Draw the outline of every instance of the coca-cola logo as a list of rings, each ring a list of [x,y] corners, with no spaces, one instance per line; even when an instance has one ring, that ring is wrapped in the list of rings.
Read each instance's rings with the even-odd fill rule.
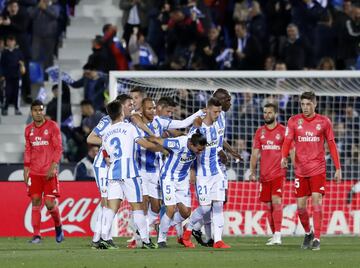
[[[94,226],[96,219],[96,213],[92,213],[100,206],[100,198],[80,198],[78,201],[71,197],[65,199],[58,205],[62,221],[62,229],[70,234],[75,232],[86,233],[88,232],[85,229],[84,223],[88,222],[87,218],[91,216],[90,225],[91,227]],[[45,233],[54,230],[53,223],[51,216],[47,211],[47,208],[44,206],[41,211],[41,227],[42,225],[41,233]],[[31,221],[32,206],[31,201],[26,210],[24,220],[24,224],[27,231],[33,232]]]

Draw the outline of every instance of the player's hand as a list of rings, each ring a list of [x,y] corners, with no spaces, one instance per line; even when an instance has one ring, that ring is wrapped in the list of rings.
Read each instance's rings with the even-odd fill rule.
[[[29,171],[30,171],[28,167],[25,167],[24,170],[23,175],[25,184],[28,185],[29,175]]]
[[[249,180],[254,182],[257,181],[256,174],[255,173],[251,173],[249,176]]]
[[[230,153],[233,158],[235,158],[235,162],[238,163],[241,161],[243,161],[243,160],[242,156],[238,153],[234,151],[230,152]]]
[[[110,157],[106,157],[104,158],[107,166],[109,167],[111,164]]]
[[[282,158],[281,161],[281,168],[287,168],[288,166],[288,159],[286,158]]]
[[[202,121],[201,117],[196,117],[194,121],[193,122],[193,126],[197,128],[201,127],[202,123]]]
[[[336,183],[340,183],[342,179],[342,176],[341,169],[337,169],[339,170],[336,170],[335,175],[334,175]]]
[[[56,163],[52,163],[47,173],[47,177],[46,175],[47,180],[48,180],[55,177],[57,169],[57,165]]]
[[[227,154],[223,151],[225,150],[222,150],[218,152],[218,155],[222,164],[226,165],[228,161],[228,159]]]

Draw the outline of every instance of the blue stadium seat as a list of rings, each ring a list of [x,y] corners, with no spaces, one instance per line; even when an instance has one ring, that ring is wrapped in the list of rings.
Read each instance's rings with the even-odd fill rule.
[[[34,62],[32,60],[29,64],[29,70],[31,83],[43,83],[44,79],[44,75],[43,70],[41,66],[38,62]]]

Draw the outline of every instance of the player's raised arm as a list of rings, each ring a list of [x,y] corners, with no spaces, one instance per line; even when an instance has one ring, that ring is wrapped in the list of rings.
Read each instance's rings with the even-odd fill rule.
[[[199,111],[188,117],[182,120],[171,120],[168,126],[168,129],[179,129],[189,127],[192,123],[193,125],[194,120],[198,117],[200,117],[204,115],[204,111],[203,110],[199,110]]]
[[[164,147],[159,144],[158,144],[151,142],[144,138],[140,138],[142,139],[137,139],[136,142],[138,144],[142,147],[149,150],[153,152],[161,152],[167,154],[167,152],[164,148]]]
[[[149,128],[143,121],[140,115],[138,114],[132,114],[130,118],[132,123],[141,129],[150,136],[153,136],[154,134]]]
[[[92,144],[101,146],[102,142],[102,139],[93,131],[88,135],[87,139],[87,143],[90,144]]]

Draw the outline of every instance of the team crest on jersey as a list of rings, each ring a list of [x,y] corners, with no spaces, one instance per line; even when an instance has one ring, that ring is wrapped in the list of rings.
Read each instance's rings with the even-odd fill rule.
[[[265,139],[265,129],[263,129],[262,128],[261,135],[260,139]]]
[[[45,128],[44,135],[48,135],[48,130],[46,129]]]
[[[171,198],[170,196],[166,196],[165,198],[168,202],[169,200],[170,202]]]
[[[316,125],[316,130],[320,131],[321,129],[321,125],[319,124]]]
[[[31,128],[30,135],[31,136],[35,135],[34,134],[34,128]]]
[[[298,125],[298,129],[302,129],[303,127],[302,128],[303,123],[303,119],[299,119],[297,123]]]
[[[279,133],[277,134],[276,134],[275,138],[276,140],[280,140],[281,139],[281,135]]]

